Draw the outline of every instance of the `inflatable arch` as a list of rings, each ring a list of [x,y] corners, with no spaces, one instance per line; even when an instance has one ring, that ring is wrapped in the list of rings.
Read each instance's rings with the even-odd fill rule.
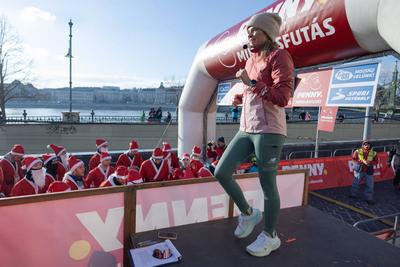
[[[284,19],[280,35],[276,40],[280,49],[288,49],[292,55],[296,68],[300,68],[388,51],[400,52],[400,21],[398,17],[400,13],[400,0],[283,0],[274,3],[258,12],[277,12]],[[179,102],[178,125],[178,153],[190,152],[193,145],[205,145],[206,141],[215,138],[216,116],[216,101],[214,96],[218,82],[234,78],[236,71],[244,67],[246,61],[250,55],[250,51],[244,48],[247,37],[244,29],[247,18],[208,41],[199,48],[191,68]]]

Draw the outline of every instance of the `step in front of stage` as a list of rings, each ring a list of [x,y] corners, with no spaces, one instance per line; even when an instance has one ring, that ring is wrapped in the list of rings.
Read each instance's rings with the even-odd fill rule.
[[[173,242],[183,256],[182,261],[174,266],[206,267],[213,266],[269,266],[288,266],[369,266],[373,267],[382,266],[386,267],[395,266],[400,266],[400,249],[395,247],[364,232],[342,222],[312,207],[298,207],[281,210],[279,220],[278,229],[282,244],[280,249],[263,258],[252,257],[246,253],[245,248],[249,243],[253,242],[262,229],[263,222],[259,224],[250,236],[244,239],[234,239],[233,232],[237,223],[237,218],[219,220],[164,229],[161,231],[170,231],[178,233],[178,240]],[[156,238],[158,231],[150,231],[137,234],[135,240],[142,241]]]

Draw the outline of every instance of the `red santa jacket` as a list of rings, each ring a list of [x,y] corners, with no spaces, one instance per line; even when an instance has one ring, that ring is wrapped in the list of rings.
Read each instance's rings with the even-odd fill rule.
[[[200,169],[204,166],[203,163],[198,160],[194,159],[191,159],[190,163],[189,164],[190,169],[192,173],[195,176],[193,177],[198,177],[198,173]]]
[[[88,188],[86,185],[84,180],[80,183],[75,180],[71,175],[69,172],[67,172],[64,177],[63,182],[67,184],[71,189],[72,190],[80,190]]]
[[[140,153],[135,153],[133,159],[128,155],[128,152],[125,153],[121,154],[118,159],[116,165],[116,167],[121,166],[125,166],[129,169],[131,168],[135,168],[139,171],[141,164],[144,162]]]
[[[117,186],[119,185],[115,184],[114,179],[115,176],[114,175],[110,175],[107,180],[103,181],[100,185],[100,187],[108,187]]]
[[[226,146],[222,147],[214,146],[214,149],[208,148],[207,149],[207,157],[211,159],[212,161],[219,160],[222,156],[226,148]]]
[[[101,156],[99,153],[95,153],[94,156],[93,154],[89,161],[89,171],[90,171],[95,168],[100,164],[100,160]]]
[[[145,182],[153,182],[167,180],[169,179],[170,172],[169,174],[169,168],[167,162],[164,160],[162,160],[161,164],[158,169],[152,159],[149,159],[144,161],[140,168],[139,172],[141,176]]]
[[[67,169],[61,162],[57,162],[57,171],[56,178],[58,181],[62,181],[64,177],[68,170]]]
[[[175,153],[169,152],[164,154],[164,160],[166,160],[168,164],[169,168],[171,174],[173,174],[173,170],[179,168],[180,168],[179,160]]]
[[[114,168],[111,166],[108,167],[106,171],[103,171],[100,164],[97,167],[91,170],[85,179],[85,183],[88,188],[95,188],[99,187],[102,182],[108,179],[109,176],[114,172]]]
[[[24,178],[17,182],[14,186],[11,191],[11,196],[21,196],[38,194],[40,189],[39,188],[34,182],[30,181],[25,177]]]
[[[45,179],[45,183],[44,187],[40,188],[39,189],[39,193],[46,193],[51,183],[53,183],[55,180],[53,176],[47,173],[46,172]]]
[[[17,182],[21,178],[24,177],[23,172],[19,163],[16,162],[15,165],[5,158],[0,159],[0,168],[2,169],[3,173],[3,180],[0,193],[1,192],[2,192],[7,196],[9,196],[15,182],[15,176],[17,173],[20,178],[19,179],[18,177]]]

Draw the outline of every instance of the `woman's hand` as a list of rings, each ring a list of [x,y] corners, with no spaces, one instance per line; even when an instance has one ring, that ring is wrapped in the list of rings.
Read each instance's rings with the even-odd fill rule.
[[[241,69],[236,73],[236,77],[242,81],[245,85],[250,86],[251,86],[251,80],[248,75],[247,71],[245,69]]]

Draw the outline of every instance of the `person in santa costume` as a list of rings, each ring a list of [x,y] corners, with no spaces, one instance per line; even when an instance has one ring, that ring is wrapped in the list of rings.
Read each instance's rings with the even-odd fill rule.
[[[74,156],[72,156],[68,159],[69,167],[70,165],[70,170],[64,175],[63,182],[67,184],[71,189],[72,190],[79,190],[88,188],[86,185],[84,180],[85,170],[84,162]]]
[[[139,171],[141,176],[144,180],[146,182],[152,182],[168,180],[170,175],[167,161],[163,160],[163,153],[161,148],[156,148],[153,150],[152,157],[149,159],[144,161],[141,166],[140,171]]]
[[[197,174],[197,177],[213,177],[213,175],[209,169],[205,167],[204,167],[200,168],[200,169]]]
[[[101,152],[108,152],[108,143],[105,139],[99,138],[95,140],[96,144],[96,153],[93,155],[92,156],[89,161],[89,171],[90,171],[95,168],[100,164],[101,154]]]
[[[163,142],[163,154],[164,160],[166,160],[168,164],[171,176],[172,177],[174,170],[175,169],[180,168],[178,156],[177,158],[176,154],[171,152],[171,146],[169,143],[165,142]]]
[[[189,153],[183,153],[181,158],[180,165],[181,165],[180,169],[175,169],[174,174],[174,179],[183,179],[194,178],[195,176],[193,173],[191,168],[190,167],[190,157]]]
[[[190,167],[192,174],[193,172],[194,177],[198,177],[198,173],[201,168],[204,167],[203,162],[202,164],[201,157],[202,151],[200,147],[198,146],[194,146],[192,150],[191,159],[189,165],[189,169]]]
[[[223,136],[222,136],[217,139],[217,143],[215,145],[215,142],[209,142],[207,145],[207,156],[208,162],[212,162],[220,159],[226,148],[225,140]]]
[[[66,149],[64,147],[55,145],[56,144],[51,144],[47,146],[47,148],[52,149],[57,159],[57,165],[56,180],[61,181],[64,177],[65,173],[69,170],[68,159],[68,157]]]
[[[133,138],[129,144],[129,150],[124,153],[120,155],[117,161],[116,166],[124,166],[128,168],[128,169],[132,169],[133,168],[139,170],[141,165],[143,161],[141,154],[139,152],[139,146],[136,140],[134,139]]]
[[[85,180],[86,186],[89,188],[98,188],[103,181],[107,180],[110,175],[114,172],[114,167],[110,166],[111,162],[111,157],[108,152],[101,152],[101,157],[100,159],[101,161],[96,168],[92,169],[88,174]]]
[[[126,179],[127,185],[139,184],[144,182],[143,178],[141,177],[140,172],[135,169],[130,169],[128,173],[127,180]]]
[[[61,181],[55,181],[51,183],[48,188],[47,193],[65,192],[71,191],[71,187],[66,183]]]
[[[108,187],[124,185],[126,180],[126,177],[128,173],[128,171],[127,167],[123,166],[118,166],[115,172],[110,175],[107,179],[100,184],[100,187]]]
[[[19,196],[32,195],[41,193],[41,189],[45,186],[45,170],[42,162],[38,157],[28,156],[23,159],[22,164],[23,162],[23,167],[26,171],[25,177],[16,183],[11,191],[11,196]]]
[[[58,164],[57,157],[54,155],[47,153],[45,154],[43,154],[42,157],[43,164],[46,170],[46,176],[50,178],[52,181],[52,182],[56,181]]]
[[[25,153],[23,146],[19,144],[15,144],[12,148],[11,151],[4,155],[0,160],[0,167],[3,173],[3,178],[2,183],[0,187],[0,193],[6,196],[9,196],[11,191],[13,187],[24,175],[21,166],[21,161]]]

